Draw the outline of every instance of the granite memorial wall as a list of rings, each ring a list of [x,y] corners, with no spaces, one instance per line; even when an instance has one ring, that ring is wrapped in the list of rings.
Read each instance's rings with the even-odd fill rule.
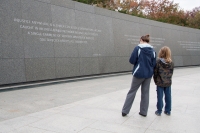
[[[0,85],[55,79],[91,75],[110,73],[131,71],[133,66],[129,64],[129,57],[133,49],[138,43],[141,36],[146,34],[150,34],[151,38],[150,42],[154,47],[157,52],[162,46],[166,45],[170,47],[172,51],[173,61],[175,62],[175,66],[181,66],[200,65],[200,30],[162,23],[132,16],[76,2],[69,0],[1,0],[0,5]]]

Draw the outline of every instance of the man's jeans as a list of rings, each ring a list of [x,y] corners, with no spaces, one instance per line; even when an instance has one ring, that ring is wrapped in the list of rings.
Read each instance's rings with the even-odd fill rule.
[[[165,95],[165,110],[163,111],[170,113],[171,109],[171,86],[167,87],[163,87],[157,86],[157,109],[158,113],[162,113],[163,103],[163,92]]]

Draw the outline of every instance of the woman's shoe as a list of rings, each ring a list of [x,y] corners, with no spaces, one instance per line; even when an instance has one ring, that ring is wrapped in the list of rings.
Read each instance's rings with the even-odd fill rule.
[[[126,114],[122,112],[122,115],[123,117],[127,115],[128,114]]]
[[[147,116],[140,113],[138,114],[144,117],[145,117]]]

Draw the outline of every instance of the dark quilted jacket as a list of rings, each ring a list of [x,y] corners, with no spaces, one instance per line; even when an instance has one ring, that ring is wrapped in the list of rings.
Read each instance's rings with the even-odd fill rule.
[[[174,64],[173,62],[169,63],[164,63],[166,62],[161,61],[161,59],[157,59],[156,63],[156,67],[154,69],[154,76],[153,76],[155,84],[158,86],[163,87],[167,87],[171,86],[172,82],[172,77],[174,68]]]

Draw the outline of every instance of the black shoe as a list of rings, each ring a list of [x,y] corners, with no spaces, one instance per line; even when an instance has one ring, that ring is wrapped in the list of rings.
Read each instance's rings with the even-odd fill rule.
[[[164,111],[165,114],[169,116],[172,114],[169,112]]]
[[[161,116],[161,112],[160,114],[157,110],[155,113],[157,116]]]
[[[122,115],[123,117],[127,115],[128,114],[126,114],[122,112]]]
[[[138,114],[144,117],[145,117],[147,116],[140,113]]]

